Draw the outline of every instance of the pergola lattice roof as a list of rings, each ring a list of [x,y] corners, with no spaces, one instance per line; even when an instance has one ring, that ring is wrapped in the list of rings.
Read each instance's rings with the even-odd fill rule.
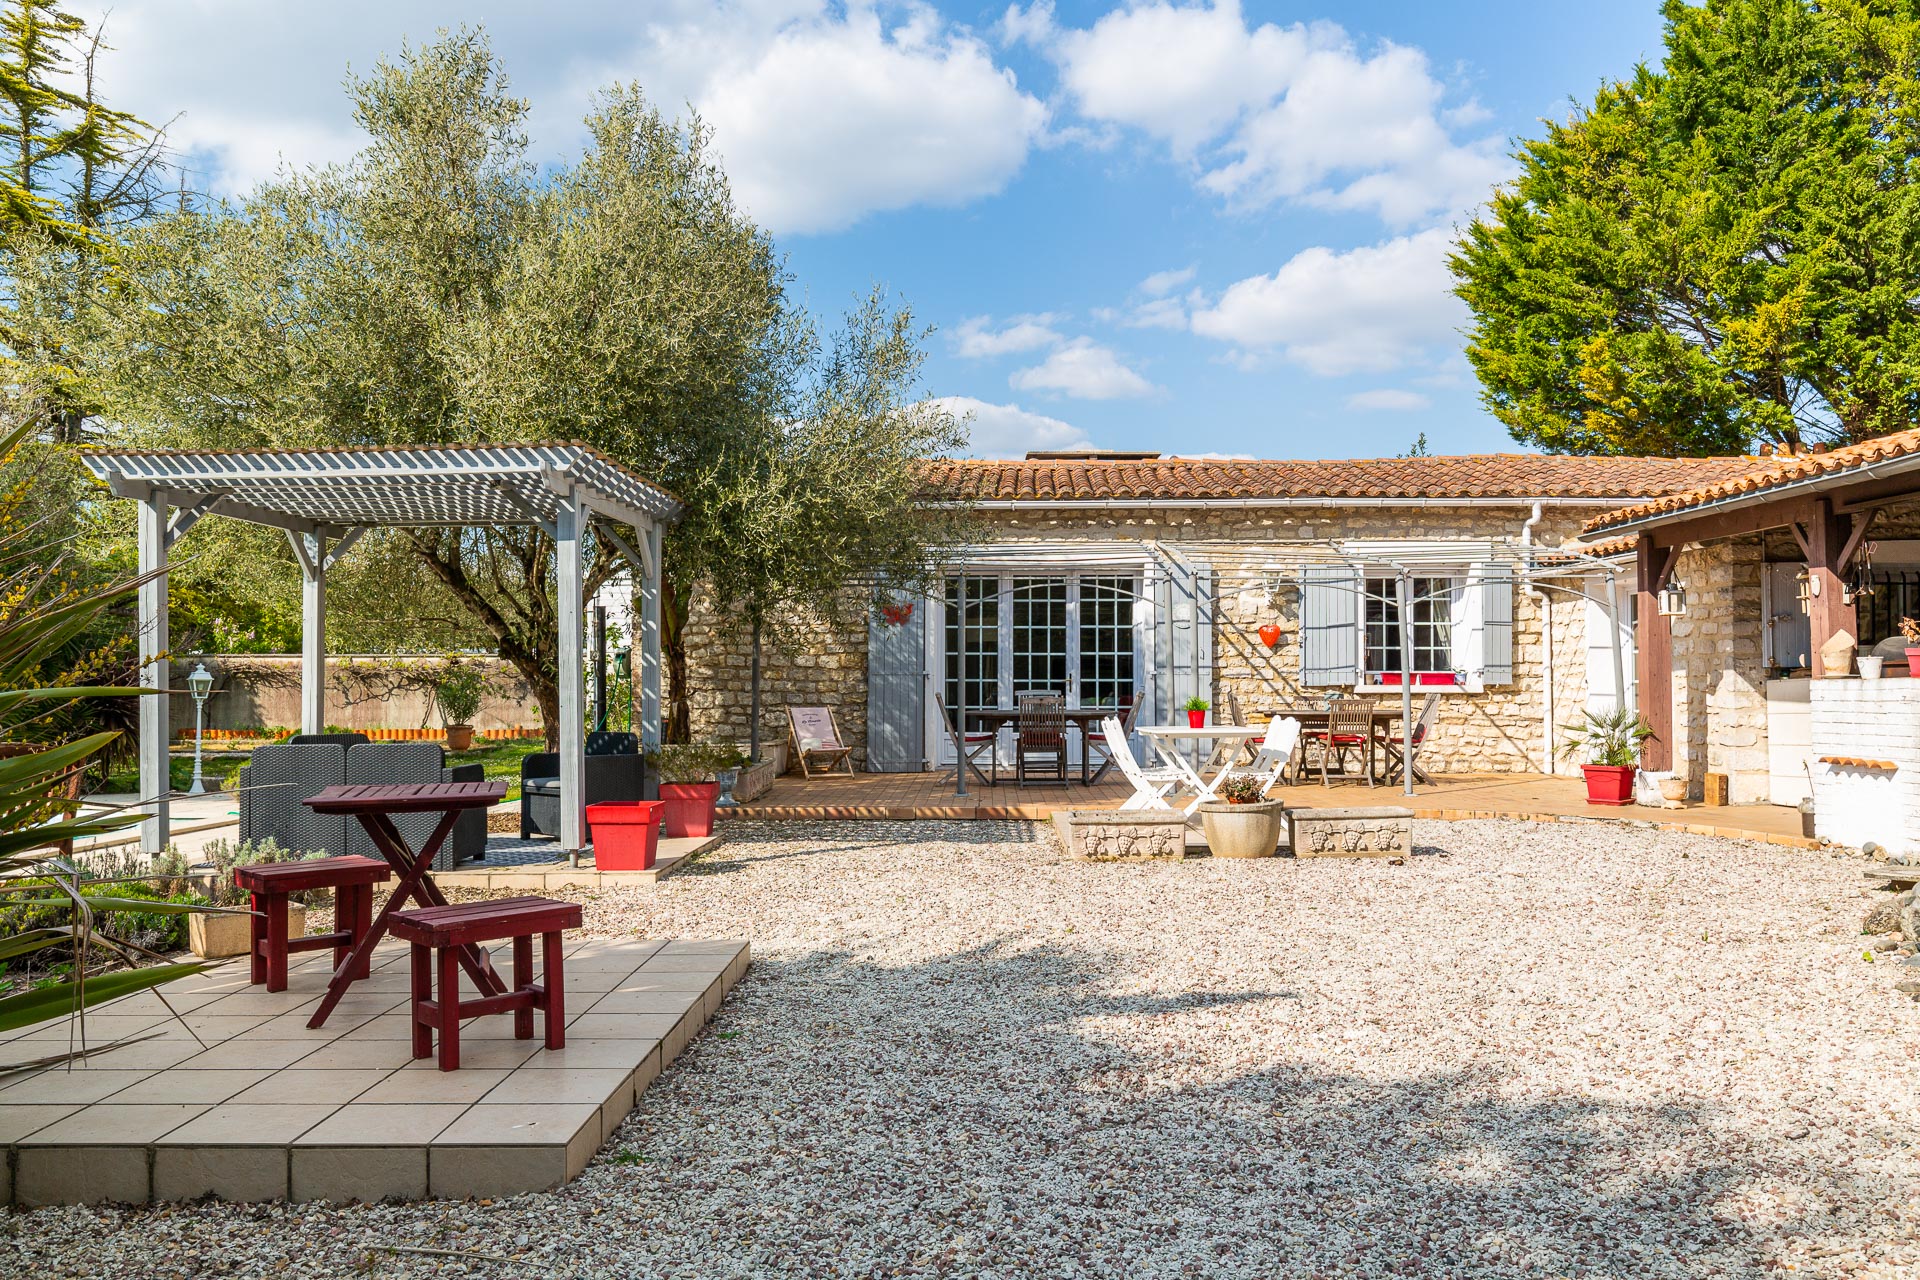
[[[591,447],[574,442],[513,446],[276,450],[98,450],[85,456],[90,471],[124,497],[142,497],[156,489],[180,493],[178,504],[195,515],[224,514],[302,532],[370,526],[411,526],[552,523],[564,496],[571,493],[600,514],[632,524],[675,521],[683,506],[671,492],[630,472]]]

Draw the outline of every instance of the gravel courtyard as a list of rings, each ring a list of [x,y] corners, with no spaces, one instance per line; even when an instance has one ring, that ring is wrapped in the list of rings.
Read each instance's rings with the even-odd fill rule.
[[[1858,863],[1768,846],[1589,825],[1421,824],[1409,864],[1323,860],[1089,866],[1064,860],[1045,829],[1023,823],[739,825],[726,845],[662,887],[590,900],[589,932],[750,938],[754,966],[707,1033],[655,1086],[584,1177],[559,1193],[494,1203],[353,1207],[287,1205],[44,1210],[0,1221],[0,1254],[10,1273],[56,1276],[1049,1276],[1920,1276],[1920,1114],[1914,1107],[1920,1007],[1894,992],[1892,961],[1863,962]]]

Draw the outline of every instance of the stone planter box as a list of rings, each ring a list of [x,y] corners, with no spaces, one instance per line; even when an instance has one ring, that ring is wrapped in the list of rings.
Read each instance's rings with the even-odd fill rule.
[[[747,803],[766,793],[772,787],[775,780],[783,771],[785,750],[783,745],[776,758],[770,751],[761,761],[739,770],[738,777],[732,793],[736,803]]]
[[[1076,810],[1057,813],[1054,818],[1064,837],[1069,854],[1076,859],[1092,861],[1179,859],[1185,856],[1186,819],[1178,812],[1098,810]]]
[[[1281,801],[1263,801],[1249,804],[1218,802],[1203,803],[1198,809],[1209,849],[1213,856],[1231,858],[1255,858],[1272,856],[1276,852],[1285,819],[1285,807]]]
[[[194,954],[203,958],[215,959],[246,955],[250,951],[252,915],[248,914],[196,914],[187,917],[189,945]],[[288,909],[288,935],[290,940],[304,937],[306,909],[300,904],[290,903]]]
[[[1297,809],[1289,810],[1290,845],[1296,857],[1404,857],[1410,855],[1412,811],[1404,807],[1380,807]]]

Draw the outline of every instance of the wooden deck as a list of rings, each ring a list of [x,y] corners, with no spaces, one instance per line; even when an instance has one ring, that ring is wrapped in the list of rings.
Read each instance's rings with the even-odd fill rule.
[[[1276,788],[1273,795],[1298,808],[1375,804],[1410,806],[1418,818],[1452,820],[1498,817],[1544,821],[1584,819],[1631,823],[1701,834],[1754,839],[1798,847],[1816,847],[1816,842],[1801,836],[1798,810],[1771,805],[1691,806],[1680,810],[1637,806],[1589,806],[1581,779],[1522,774],[1438,775],[1433,785],[1418,786],[1416,796],[1406,799],[1397,785],[1369,787],[1351,782],[1324,787],[1317,783]],[[806,780],[795,774],[781,777],[764,796],[723,813],[731,817],[770,820],[906,820],[1045,819],[1061,808],[1116,808],[1131,792],[1126,783],[1112,775],[1101,785],[970,786],[967,798],[955,796],[952,770],[939,773],[858,775]]]

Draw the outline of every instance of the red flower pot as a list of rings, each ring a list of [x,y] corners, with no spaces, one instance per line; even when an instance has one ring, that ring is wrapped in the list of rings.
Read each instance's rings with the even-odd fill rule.
[[[1910,675],[1920,678],[1920,647],[1907,647],[1905,653]]]
[[[662,803],[657,801],[616,801],[591,804],[585,808],[590,829],[596,868],[603,871],[633,871],[653,868],[657,853]]]
[[[1624,806],[1633,803],[1633,782],[1637,770],[1636,766],[1616,766],[1588,764],[1582,766],[1586,781],[1588,804],[1616,806]]]
[[[718,782],[690,783],[663,783],[659,787],[660,800],[664,806],[664,834],[671,838],[694,837],[703,838],[713,833]]]
[[[1188,710],[1187,714],[1189,727],[1196,729],[1205,727],[1207,712],[1203,710]]]

